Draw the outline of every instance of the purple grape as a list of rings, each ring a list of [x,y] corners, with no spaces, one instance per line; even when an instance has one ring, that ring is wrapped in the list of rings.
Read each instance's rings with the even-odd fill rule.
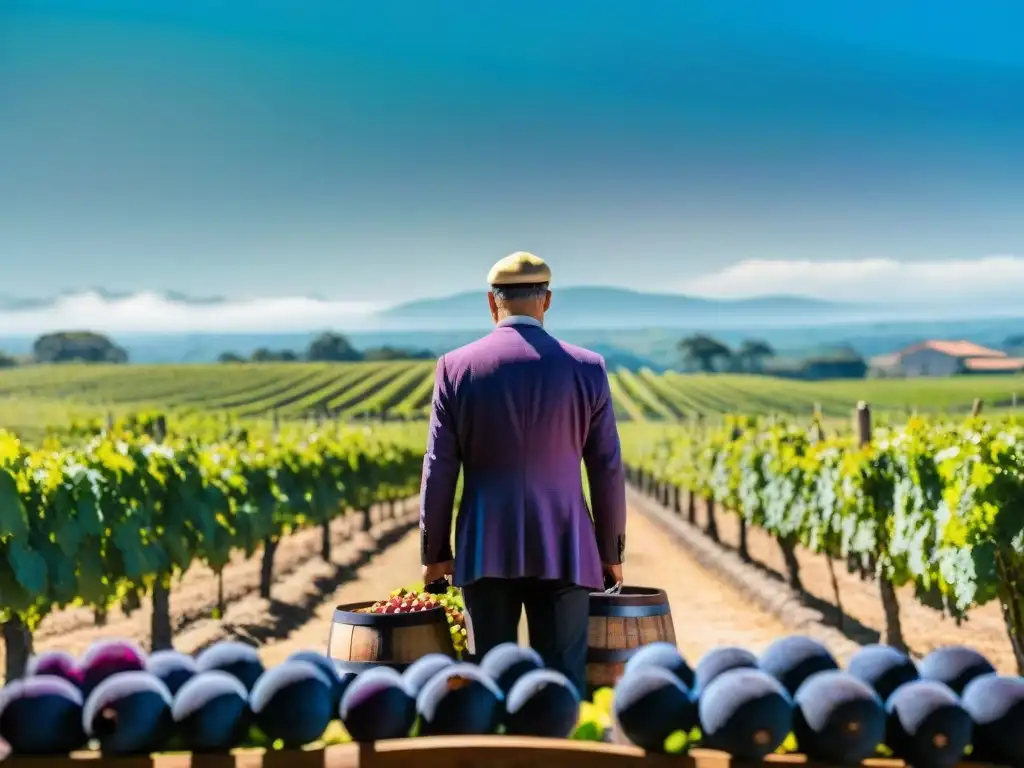
[[[807,678],[797,691],[794,700],[796,706],[793,721],[793,731],[802,752],[812,759],[828,763],[857,764],[874,754],[877,747],[885,739],[886,717],[881,699],[870,686],[846,672],[831,670],[817,673]]]
[[[83,673],[74,656],[68,652],[54,650],[43,652],[30,658],[26,670],[26,676],[30,677],[44,675],[50,675],[60,677],[72,683],[77,687],[81,687],[83,679]]]
[[[146,670],[157,677],[167,686],[173,697],[186,682],[198,673],[197,661],[190,655],[174,650],[162,650],[153,653],[146,661]]]
[[[996,673],[995,668],[984,656],[974,649],[964,646],[952,645],[935,649],[924,657],[917,666],[922,679],[931,680],[945,684],[959,696],[970,682],[979,676]]]
[[[51,675],[37,675],[26,679],[10,681],[0,692],[0,737],[8,743],[14,755],[56,755],[67,754],[83,747],[87,740],[82,725],[83,699],[78,687],[62,677]]]
[[[416,720],[416,703],[400,673],[388,667],[376,667],[361,673],[347,688],[341,700],[339,711],[342,722],[353,740],[360,743],[387,739],[402,738],[408,736]]]
[[[201,672],[215,670],[223,671],[233,675],[251,692],[256,682],[264,672],[264,667],[261,661],[257,650],[251,646],[237,641],[222,641],[211,646],[200,653],[197,658],[197,669]]]
[[[715,679],[723,673],[736,669],[758,669],[757,657],[752,653],[744,648],[733,646],[721,646],[710,649],[698,662],[694,674],[694,692],[697,696]]]
[[[424,735],[482,735],[494,733],[500,723],[503,713],[503,694],[497,684],[477,667],[470,664],[460,663],[442,670],[432,677],[419,693],[416,700]]]
[[[974,724],[972,760],[1009,765],[1024,765],[1024,678],[1015,676],[983,675],[972,680],[965,688],[962,695],[962,705],[971,717]]]
[[[779,639],[770,644],[763,652],[758,661],[759,668],[779,681],[791,696],[794,696],[804,681],[816,673],[837,670],[839,666],[830,652],[819,642],[803,635],[791,635]]]
[[[665,740],[673,733],[680,730],[688,731],[698,723],[697,707],[689,691],[676,674],[662,666],[652,664],[635,668],[620,679],[614,688],[613,711],[615,730],[634,744],[649,752],[665,752]]]
[[[119,639],[100,640],[90,646],[79,659],[79,667],[82,672],[82,691],[86,698],[103,682],[113,675],[125,672],[136,672],[145,670],[146,654],[137,644],[131,641]]]
[[[702,687],[698,702],[699,721],[704,745],[744,760],[760,761],[780,746],[792,729],[794,706],[792,699],[779,681],[761,670],[741,666],[723,671]]]
[[[186,747],[193,752],[215,752],[231,750],[245,735],[249,724],[248,692],[239,680],[226,672],[214,670],[196,674],[184,683],[175,695],[172,705],[172,717]]]
[[[305,661],[313,664],[330,680],[332,691],[332,711],[336,712],[346,688],[355,679],[356,674],[352,672],[341,672],[335,662],[324,654],[313,651],[299,651],[289,656],[288,661]]]
[[[904,653],[890,646],[877,644],[865,646],[855,653],[847,665],[847,672],[872,687],[884,703],[902,685],[919,679],[917,668],[912,659]]]
[[[624,676],[643,667],[651,666],[663,668],[675,675],[688,690],[693,687],[695,678],[694,673],[676,646],[670,643],[660,641],[641,646],[626,664],[624,670]]]
[[[501,644],[493,648],[484,655],[479,664],[480,670],[494,681],[502,691],[506,695],[516,681],[523,675],[528,672],[545,668],[543,660],[534,649],[509,642]]]
[[[264,673],[252,689],[250,696],[250,706],[258,726],[272,740],[281,739],[287,747],[298,747],[319,739],[335,715],[333,704],[331,682],[323,672],[310,662],[293,660],[287,661]]]
[[[416,696],[423,687],[434,675],[456,663],[451,657],[440,653],[431,653],[421,657],[411,664],[402,674],[403,679],[412,696]]]
[[[98,740],[103,753],[113,755],[137,755],[159,751],[166,745],[173,730],[173,721],[171,711],[172,698],[166,686],[152,674],[142,671],[128,671],[112,675],[99,684],[86,699],[82,716],[82,724],[87,735]]]
[[[574,731],[579,718],[580,700],[579,694],[573,685],[563,674],[554,670],[539,669],[525,672],[514,684],[506,697],[505,731],[510,734],[554,738],[568,738]]]

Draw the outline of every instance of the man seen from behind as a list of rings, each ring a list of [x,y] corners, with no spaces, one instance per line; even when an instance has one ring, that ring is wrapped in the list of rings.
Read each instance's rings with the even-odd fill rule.
[[[488,275],[488,302],[495,329],[486,337],[440,357],[437,363],[429,434],[422,477],[420,530],[424,582],[450,577],[464,591],[471,656],[478,659],[497,644],[516,641],[522,610],[526,612],[531,644],[549,666],[564,673],[584,695],[590,592],[602,590],[606,582],[621,584],[626,522],[624,477],[618,434],[604,361],[598,354],[554,339],[544,328],[544,317],[551,304],[550,267],[533,254],[516,253],[496,263]],[[455,525],[455,550],[450,546],[453,508],[460,467],[463,473],[463,490]],[[593,517],[583,495],[581,462],[586,466]]]

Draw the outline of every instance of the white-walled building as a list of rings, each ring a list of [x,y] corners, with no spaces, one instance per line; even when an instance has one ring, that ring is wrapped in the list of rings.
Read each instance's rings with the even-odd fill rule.
[[[876,375],[908,377],[945,376],[960,374],[1024,373],[1024,358],[1009,357],[1005,352],[984,347],[969,341],[930,340],[912,346],[892,355],[881,356],[870,361]]]

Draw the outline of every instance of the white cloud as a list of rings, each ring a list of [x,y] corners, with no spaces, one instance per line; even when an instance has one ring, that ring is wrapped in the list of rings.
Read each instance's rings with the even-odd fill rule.
[[[359,325],[366,315],[378,309],[377,305],[358,302],[323,301],[301,297],[287,297],[207,304],[176,303],[156,293],[140,293],[121,299],[107,299],[92,292],[61,296],[52,306],[24,311],[0,311],[0,332],[7,336],[32,335],[53,331],[87,329],[99,332],[116,333],[306,331],[324,328],[349,328]]]
[[[1001,255],[974,259],[915,262],[902,262],[886,259],[823,262],[786,260],[748,260],[686,283],[680,288],[684,293],[717,298],[740,298],[769,295],[796,295],[845,302],[908,304],[935,304],[952,303],[958,306],[976,305],[980,307],[1013,306],[1024,310],[1024,256]]]

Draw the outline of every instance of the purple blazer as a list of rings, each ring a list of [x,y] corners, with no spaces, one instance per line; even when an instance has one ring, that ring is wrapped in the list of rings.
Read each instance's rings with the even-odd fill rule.
[[[626,516],[624,470],[604,359],[591,351],[556,340],[539,326],[517,322],[499,327],[484,338],[442,356],[437,363],[429,435],[422,476],[420,525],[422,563],[430,564],[453,559],[450,536],[459,467],[463,468],[463,488],[455,534],[455,584],[461,586],[486,577],[559,579],[596,589],[603,588],[602,563],[622,563]],[[593,514],[587,508],[582,486],[581,460],[586,464]]]

